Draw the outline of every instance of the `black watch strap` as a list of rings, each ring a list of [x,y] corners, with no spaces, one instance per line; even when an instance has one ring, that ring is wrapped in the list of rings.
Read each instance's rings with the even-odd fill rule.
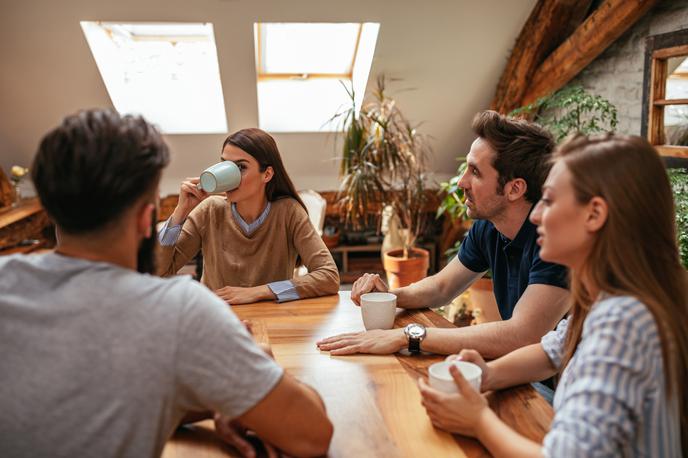
[[[415,354],[420,353],[420,339],[413,338],[409,338],[408,349],[409,352]]]

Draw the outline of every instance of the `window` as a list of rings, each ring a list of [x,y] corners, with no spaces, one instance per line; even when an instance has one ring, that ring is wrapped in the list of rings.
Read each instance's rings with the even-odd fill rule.
[[[360,109],[370,70],[379,28],[378,23],[256,23],[254,27],[256,60],[259,125],[262,129],[273,132],[312,132],[337,130],[337,124],[328,122],[333,115],[352,103],[346,89],[353,90],[356,106]]]
[[[158,125],[164,133],[227,133],[227,122],[212,24],[189,23],[120,23],[82,21],[81,26],[113,104],[120,114],[142,114],[147,120]]]
[[[688,157],[688,29],[675,32],[648,37],[646,50],[643,122],[643,133],[662,155]]]

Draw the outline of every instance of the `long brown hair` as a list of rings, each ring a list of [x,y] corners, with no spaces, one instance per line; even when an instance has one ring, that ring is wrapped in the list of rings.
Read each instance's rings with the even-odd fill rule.
[[[580,271],[571,271],[572,313],[566,338],[563,365],[568,364],[580,341],[584,321],[595,299],[582,282],[583,277],[601,291],[614,295],[630,295],[643,302],[652,314],[657,326],[661,343],[667,392],[669,397],[675,396],[679,404],[683,452],[688,452],[688,398],[683,391],[688,379],[688,281],[686,272],[680,262],[676,233],[675,213],[672,191],[662,162],[654,148],[644,139],[637,137],[614,135],[591,137],[578,136],[568,141],[557,150],[553,159],[563,161],[572,177],[572,183],[577,201],[586,205],[595,195],[603,198],[608,204],[608,217],[593,243],[591,252]]]
[[[300,198],[284,166],[277,146],[273,137],[263,130],[256,128],[248,128],[240,130],[233,134],[227,137],[223,144],[223,150],[226,145],[230,144],[239,148],[253,157],[259,163],[260,171],[264,172],[269,166],[273,168],[274,174],[272,178],[266,185],[266,197],[268,201],[272,202],[276,200],[289,197],[295,200],[308,212],[306,207]]]

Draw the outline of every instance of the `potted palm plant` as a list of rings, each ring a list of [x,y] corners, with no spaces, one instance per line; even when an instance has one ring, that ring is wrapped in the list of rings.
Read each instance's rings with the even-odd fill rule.
[[[340,211],[346,224],[356,229],[365,224],[372,213],[378,222],[383,208],[388,206],[398,219],[402,237],[402,247],[383,253],[383,262],[391,288],[405,286],[426,276],[429,264],[429,252],[415,246],[417,238],[423,231],[427,222],[427,215],[424,210],[426,162],[430,149],[427,138],[418,132],[400,110],[396,101],[386,93],[387,78],[381,74],[373,92],[359,111],[356,105],[353,91],[346,87],[352,104],[332,117],[340,122],[343,135],[340,169],[341,184],[337,198]]]

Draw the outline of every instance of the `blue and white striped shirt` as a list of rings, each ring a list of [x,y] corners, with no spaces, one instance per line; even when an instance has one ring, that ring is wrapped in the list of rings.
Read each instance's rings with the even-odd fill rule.
[[[299,299],[300,297],[292,281],[288,280],[272,282],[267,285],[276,297],[278,302],[285,302]],[[271,204],[268,200],[266,207],[256,220],[249,224],[241,216],[236,209],[236,204],[231,202],[231,209],[233,217],[245,234],[249,235],[259,228],[265,221],[270,211]],[[182,226],[181,224],[169,226],[169,218],[160,230],[158,236],[161,246],[171,246],[175,244],[181,233]]]
[[[681,457],[680,424],[676,399],[667,399],[661,345],[655,321],[647,307],[635,298],[627,296],[606,296],[595,303],[584,323],[581,340],[572,358],[562,375],[554,397],[555,414],[551,429],[544,439],[543,454],[549,457],[629,456],[666,457]],[[543,337],[540,343],[555,367],[561,366],[568,319],[561,322],[557,328]]]

